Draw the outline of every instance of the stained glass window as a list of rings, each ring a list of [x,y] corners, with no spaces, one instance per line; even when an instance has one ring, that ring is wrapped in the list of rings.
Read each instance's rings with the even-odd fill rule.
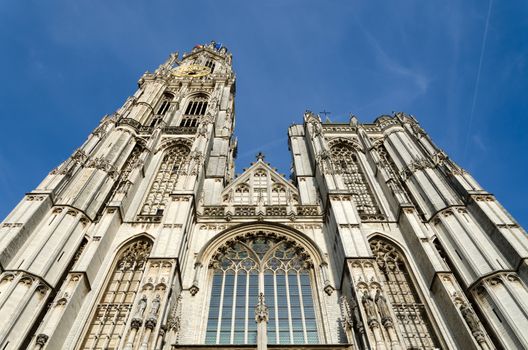
[[[269,318],[267,327],[268,343],[273,344],[315,344],[319,342],[312,290],[312,277],[313,271],[311,262],[304,250],[292,242],[276,236],[268,236],[262,233],[226,244],[215,257],[210,265],[213,276],[207,328],[205,342],[209,344],[256,344],[257,328],[254,313],[259,293],[263,291],[269,310]]]

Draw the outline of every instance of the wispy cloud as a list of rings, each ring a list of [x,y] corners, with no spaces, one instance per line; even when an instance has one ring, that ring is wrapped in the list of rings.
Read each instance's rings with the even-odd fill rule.
[[[356,16],[356,23],[364,35],[375,52],[378,63],[387,71],[393,74],[401,76],[410,79],[419,90],[420,93],[426,93],[429,84],[429,80],[427,76],[418,72],[415,68],[406,67],[390,56],[385,50],[377,38],[368,30],[365,27],[360,20]]]
[[[489,23],[491,15],[493,0],[489,0],[488,11],[484,30],[483,37],[480,54],[475,84],[471,108],[465,141],[463,151],[463,159],[465,159],[467,152],[468,144],[473,126],[474,114],[479,88],[480,83],[481,71],[486,45],[488,33]]]

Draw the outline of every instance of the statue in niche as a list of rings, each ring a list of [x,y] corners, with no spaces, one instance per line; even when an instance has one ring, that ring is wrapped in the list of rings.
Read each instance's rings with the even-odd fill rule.
[[[151,308],[150,313],[150,317],[155,318],[157,315],[160,307],[160,303],[161,299],[159,294],[158,293],[154,299],[153,299]]]
[[[147,298],[144,294],[138,303],[137,309],[135,317],[140,318],[142,317],[146,308],[147,304]]]
[[[479,321],[473,310],[472,310],[468,305],[464,304],[460,306],[460,310],[462,315],[469,327],[472,332],[478,332],[482,329],[480,329]]]
[[[367,291],[364,291],[363,294],[362,299],[362,303],[366,313],[367,317],[367,319],[369,322],[377,319],[376,314],[375,304],[372,298]]]
[[[376,294],[374,299],[379,311],[383,324],[387,321],[391,321],[391,314],[386,299],[381,293],[380,289],[377,289]]]

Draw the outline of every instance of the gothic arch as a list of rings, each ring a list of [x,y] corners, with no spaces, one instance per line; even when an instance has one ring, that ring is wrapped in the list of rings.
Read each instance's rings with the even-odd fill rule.
[[[89,316],[90,321],[86,323],[82,338],[79,343],[81,349],[106,348],[119,348],[126,334],[126,328],[136,296],[139,291],[140,285],[154,242],[150,235],[141,233],[124,241],[113,250],[111,256],[111,263],[106,271],[106,277],[97,294]]]
[[[183,138],[176,138],[174,139],[166,140],[156,149],[155,154],[160,153],[158,152],[163,152],[173,147],[182,146],[186,147],[191,151],[193,144],[193,139]]]
[[[356,205],[358,212],[362,218],[376,217],[382,213],[380,205],[372,184],[367,173],[368,166],[365,162],[364,156],[353,143],[346,140],[341,140],[337,139],[329,149],[332,173],[339,174],[346,189],[351,192],[352,197]]]
[[[205,244],[196,257],[196,264],[205,265],[212,257],[217,250],[228,241],[245,234],[258,231],[272,232],[298,242],[302,245],[314,260],[314,264],[318,265],[327,263],[323,253],[315,241],[302,232],[291,227],[277,223],[265,222],[267,223],[255,222],[251,222],[234,226],[220,232]]]
[[[205,344],[255,344],[257,333],[253,315],[260,296],[265,298],[269,311],[267,332],[268,340],[271,344],[318,344],[320,339],[325,339],[324,305],[319,302],[323,287],[322,269],[324,260],[320,250],[314,242],[303,234],[283,225],[264,223],[248,223],[229,229],[213,238],[198,254],[198,266],[203,266],[207,273],[207,286],[205,290],[204,313],[205,339]],[[222,327],[227,322],[229,329]]]
[[[382,283],[385,294],[391,305],[406,348],[411,349],[432,349],[440,347],[439,332],[434,318],[424,296],[423,290],[414,272],[416,268],[409,258],[408,252],[401,244],[381,233],[373,233],[368,239],[380,273],[379,279]]]
[[[195,98],[205,98],[209,99],[210,97],[210,93],[205,91],[194,91],[185,96],[185,98],[188,100]]]
[[[361,146],[357,140],[351,139],[353,140],[340,137],[336,137],[336,138],[327,139],[327,145],[330,151],[334,147],[343,144],[348,146],[354,150],[357,151],[364,153],[363,147],[361,147]]]

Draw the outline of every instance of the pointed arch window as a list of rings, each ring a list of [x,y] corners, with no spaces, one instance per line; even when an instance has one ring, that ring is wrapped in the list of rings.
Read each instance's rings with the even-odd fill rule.
[[[240,185],[235,189],[234,194],[234,203],[237,204],[249,204],[250,200],[250,190],[248,186],[246,185]]]
[[[180,123],[180,126],[185,127],[197,127],[199,122],[199,117],[205,115],[208,104],[208,98],[205,94],[201,94],[193,97],[189,102],[185,110],[185,112]]]
[[[408,269],[407,264],[401,252],[394,246],[388,242],[377,238],[370,241],[370,246],[375,257],[379,268],[381,272],[381,279],[384,286],[386,294],[391,304],[397,319],[398,325],[405,341],[406,349],[435,349],[440,348],[438,340],[434,332],[433,327],[423,301],[418,293]]]
[[[158,171],[149,191],[144,204],[139,215],[151,215],[162,216],[167,202],[177,183],[177,180],[180,174],[184,173],[184,166],[190,151],[188,147],[183,145],[177,145],[166,151]]]
[[[314,279],[313,264],[303,248],[294,243],[279,236],[260,233],[249,234],[226,243],[213,258],[209,266],[212,274],[212,284],[205,343],[210,344],[256,344],[257,326],[254,316],[259,293],[263,292],[269,311],[267,330],[268,344],[317,344],[319,340],[313,295]]]
[[[362,214],[379,214],[380,211],[370,187],[360,165],[354,150],[351,146],[345,143],[339,143],[331,148],[331,152],[333,163],[333,167],[336,174],[341,174],[345,185],[351,193],[359,213]]]
[[[168,110],[170,106],[170,104],[174,97],[172,94],[168,93],[164,93],[159,103],[155,114],[151,121],[150,126],[153,127],[157,126],[163,119],[163,117],[166,113]]]
[[[284,186],[280,185],[274,185],[272,189],[271,196],[273,205],[285,205],[287,202],[286,189]]]
[[[96,307],[95,313],[84,338],[83,344],[81,349],[85,350],[100,349],[115,349],[119,348],[121,340],[125,337],[125,328],[127,320],[131,312],[134,300],[139,288],[140,282],[144,272],[146,261],[150,253],[152,246],[152,242],[146,238],[140,238],[130,243],[122,249],[118,256],[111,275],[102,294]]]
[[[215,64],[213,60],[207,60],[205,64],[206,67],[210,68],[212,74],[214,72]]]

